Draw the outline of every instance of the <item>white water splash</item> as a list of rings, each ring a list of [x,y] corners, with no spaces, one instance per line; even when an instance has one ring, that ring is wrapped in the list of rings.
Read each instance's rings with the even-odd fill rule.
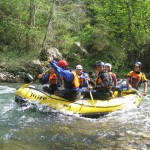
[[[8,140],[12,137],[13,133],[12,133],[6,133],[3,138],[6,142]]]
[[[9,93],[14,93],[16,90],[17,89],[6,86],[0,86],[0,94]]]
[[[1,110],[3,110],[1,114],[3,115],[7,113],[14,108],[14,104],[12,102],[11,104],[3,106],[3,109]]]

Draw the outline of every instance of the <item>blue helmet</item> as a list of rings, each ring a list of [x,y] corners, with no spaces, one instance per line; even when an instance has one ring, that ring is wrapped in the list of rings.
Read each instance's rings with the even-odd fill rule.
[[[104,62],[100,61],[97,61],[96,63],[96,67],[99,66],[103,66],[104,67],[105,66]]]

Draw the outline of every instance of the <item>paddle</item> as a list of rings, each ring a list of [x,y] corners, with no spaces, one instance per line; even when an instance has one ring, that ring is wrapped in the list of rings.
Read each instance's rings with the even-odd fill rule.
[[[50,68],[49,67],[46,71],[41,74],[41,76],[42,76],[49,72]]]
[[[30,74],[30,78],[31,82],[28,84],[32,84],[35,80],[36,82],[37,76],[33,78]],[[41,74],[40,75],[42,76],[49,72],[49,68]],[[29,76],[29,75],[28,74],[28,76]]]
[[[89,90],[90,96],[94,106],[95,106],[94,99],[93,101],[93,96],[91,90],[90,86],[91,87],[89,84],[88,80],[86,80]]]

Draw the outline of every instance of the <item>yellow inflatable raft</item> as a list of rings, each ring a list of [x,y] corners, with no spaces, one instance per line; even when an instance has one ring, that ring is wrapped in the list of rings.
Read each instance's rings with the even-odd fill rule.
[[[142,99],[142,97],[141,95],[137,93],[131,94],[132,92],[128,90],[124,91],[122,91],[121,96],[117,96],[117,92],[115,92],[115,97],[110,100],[100,100],[82,99],[74,101],[69,101],[63,98],[40,91],[32,87],[31,87],[27,84],[26,84],[22,86],[16,91],[16,96],[15,98],[16,102],[20,102],[21,101],[25,102],[27,101],[44,105],[56,110],[67,113],[72,114],[78,114],[82,116],[92,116],[101,115],[115,111],[122,110],[122,109],[138,107],[139,106]]]

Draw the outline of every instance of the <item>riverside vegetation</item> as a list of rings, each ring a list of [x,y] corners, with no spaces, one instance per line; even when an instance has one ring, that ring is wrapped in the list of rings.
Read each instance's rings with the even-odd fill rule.
[[[150,18],[148,14],[150,14],[150,0],[115,0],[111,1],[107,0],[53,0],[45,0],[41,1],[35,0],[6,0],[4,1],[0,1],[0,61],[0,72],[7,71],[16,74],[29,65],[30,61],[38,59],[44,62],[46,59],[42,52],[46,52],[50,47],[56,47],[67,61],[69,62],[70,66],[75,67],[76,64],[82,64],[86,70],[94,71],[95,67],[95,61],[100,60],[112,63],[114,72],[119,76],[122,77],[132,68],[136,60],[141,61],[143,64],[142,70],[149,76],[149,68],[150,42],[150,31],[149,27],[150,23]]]

